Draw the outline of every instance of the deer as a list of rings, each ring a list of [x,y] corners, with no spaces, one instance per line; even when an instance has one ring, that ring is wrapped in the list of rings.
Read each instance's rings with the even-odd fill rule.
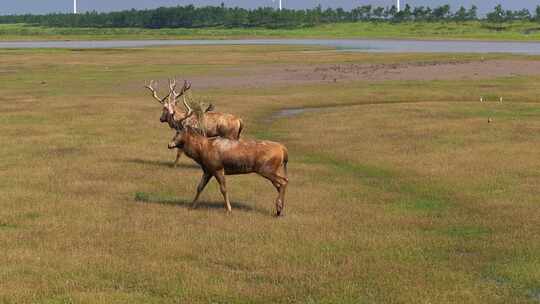
[[[162,106],[162,113],[160,119],[160,123],[167,123],[171,129],[176,130],[179,123],[194,127],[198,126],[197,118],[190,115],[195,111],[189,106],[184,97],[183,101],[184,111],[178,104],[178,99],[183,96],[187,91],[191,89],[191,83],[185,81],[182,88],[178,93],[176,90],[176,79],[169,80],[169,93],[163,98],[159,97],[154,87],[155,82],[152,80],[145,86],[151,93],[153,98],[159,102]],[[206,135],[210,137],[218,136],[231,139],[239,139],[244,128],[244,124],[242,120],[232,114],[213,112],[214,107],[211,103],[204,111],[204,120]],[[172,167],[177,167],[179,160],[183,153],[182,149],[177,149],[177,155]]]
[[[227,191],[225,175],[233,175],[255,173],[269,180],[277,190],[278,196],[275,201],[276,217],[280,217],[283,212],[285,201],[285,193],[289,180],[287,176],[288,151],[285,146],[277,142],[236,139],[217,137],[210,138],[203,135],[202,131],[187,125],[179,124],[176,135],[168,145],[169,149],[181,148],[187,156],[199,164],[203,172],[202,177],[198,185],[196,195],[190,208],[195,210],[200,195],[213,176],[219,184],[224,200],[226,211],[230,214],[232,210]]]

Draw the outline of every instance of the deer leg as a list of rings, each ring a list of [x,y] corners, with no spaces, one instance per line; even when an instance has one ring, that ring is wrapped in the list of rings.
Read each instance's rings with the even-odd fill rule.
[[[192,204],[191,208],[194,209],[196,208],[199,197],[205,187],[208,183],[212,176],[212,175],[205,173],[204,172],[201,180],[197,188],[197,193],[192,203]]]
[[[278,178],[275,178],[272,182],[278,192],[278,197],[277,197],[275,202],[276,208],[276,216],[281,216],[284,208],[285,200],[284,198],[287,185],[288,185],[288,181],[287,180],[280,177]]]
[[[276,205],[276,214],[277,216],[281,216],[284,208],[285,206],[285,194],[288,183],[288,181],[284,181],[286,182],[282,182],[279,189],[279,193]],[[278,203],[279,201],[279,205]]]
[[[179,160],[183,153],[183,150],[182,150],[178,148],[177,150],[177,154],[176,159],[173,165],[174,168],[176,168],[178,164]]]
[[[272,182],[278,193],[278,196],[275,201],[276,211],[276,216],[281,216],[284,208],[284,201],[285,191],[288,184],[288,179],[276,173],[260,173],[261,175]]]
[[[224,198],[226,206],[226,208],[229,213],[233,211],[232,210],[228,195],[226,188],[226,184],[225,175],[223,171],[223,170],[216,172],[215,176],[220,186],[220,190]]]
[[[281,203],[280,207],[277,211],[277,216],[281,216],[284,208],[285,206],[285,194],[287,186],[288,186],[289,180],[287,176],[287,170],[286,163],[285,163],[282,170],[283,176],[278,173],[276,173],[276,175],[279,179],[281,183],[281,186],[279,190],[279,198]]]

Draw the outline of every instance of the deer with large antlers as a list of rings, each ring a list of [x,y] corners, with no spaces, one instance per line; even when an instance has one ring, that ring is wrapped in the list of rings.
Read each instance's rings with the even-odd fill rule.
[[[285,199],[285,191],[289,181],[287,175],[288,152],[285,146],[279,143],[269,141],[235,140],[219,137],[209,138],[201,134],[200,130],[195,129],[190,126],[183,127],[180,123],[176,135],[168,145],[169,149],[180,148],[191,158],[199,164],[203,171],[203,176],[197,188],[197,193],[192,204],[192,208],[196,207],[200,195],[211,178],[215,177],[220,186],[220,190],[224,198],[226,210],[231,213],[232,209],[227,192],[225,175],[256,173],[272,182],[278,193],[275,203],[276,209],[276,216],[282,215]]]
[[[176,90],[176,80],[169,80],[169,94],[162,98],[159,97],[154,87],[155,82],[152,81],[144,87],[151,91],[153,98],[159,102],[163,107],[162,114],[160,118],[160,122],[168,124],[170,128],[175,129],[180,125],[184,126],[199,127],[199,123],[196,117],[191,115],[194,111],[183,97],[183,107],[178,105],[178,99],[183,96],[187,91],[191,89],[191,84],[185,81],[182,88],[178,93]],[[231,114],[214,112],[212,103],[204,111],[204,129],[206,136],[211,137],[217,136],[232,139],[239,139],[244,127],[243,121],[239,118]],[[182,154],[182,149],[177,149],[177,155],[173,166],[176,167]]]

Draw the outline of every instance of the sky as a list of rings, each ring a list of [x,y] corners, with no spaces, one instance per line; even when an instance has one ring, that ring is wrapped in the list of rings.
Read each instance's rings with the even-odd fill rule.
[[[138,9],[192,4],[199,6],[208,5],[218,5],[222,2],[231,7],[238,6],[248,8],[253,8],[261,6],[277,6],[270,0],[201,0],[197,1],[181,0],[78,0],[79,11],[114,11],[134,8]],[[434,7],[449,3],[454,10],[462,5],[469,8],[473,4],[478,7],[481,14],[491,10],[495,5],[500,4],[506,9],[511,9],[515,10],[519,9],[526,8],[533,12],[537,5],[540,5],[540,0],[401,0],[403,5],[406,3],[412,6],[429,6]],[[0,0],[0,14],[16,14],[29,13],[38,14],[54,12],[72,12],[73,0]],[[369,4],[376,6],[390,6],[394,4],[396,0],[282,0],[284,7],[297,9],[302,8],[312,8],[319,4],[324,7],[342,7],[346,9]]]

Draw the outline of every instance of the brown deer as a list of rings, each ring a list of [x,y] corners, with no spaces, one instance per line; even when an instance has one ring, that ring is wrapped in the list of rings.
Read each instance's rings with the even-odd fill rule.
[[[163,107],[162,114],[160,118],[160,122],[168,124],[170,128],[175,129],[181,124],[185,126],[199,127],[197,118],[190,115],[194,112],[184,99],[183,104],[185,111],[178,104],[178,98],[183,96],[187,91],[191,89],[191,84],[185,81],[183,86],[180,92],[176,92],[176,80],[169,80],[169,94],[163,98],[159,98],[157,93],[153,86],[155,81],[151,80],[149,84],[145,86],[152,94],[153,98],[157,100]],[[218,136],[231,139],[239,139],[244,127],[243,121],[239,118],[231,114],[224,113],[212,112],[214,108],[211,103],[204,111],[205,113],[204,117],[205,131],[206,135],[210,137]],[[178,149],[176,159],[173,166],[176,167],[182,154],[182,149]]]
[[[215,177],[220,186],[220,190],[225,200],[225,207],[228,212],[232,211],[226,187],[225,175],[256,173],[271,181],[278,192],[278,196],[275,202],[276,210],[276,216],[281,216],[284,208],[285,192],[289,181],[287,175],[288,152],[285,146],[279,143],[269,141],[237,140],[218,137],[209,138],[201,134],[200,130],[195,129],[189,126],[179,128],[174,138],[168,145],[169,149],[180,148],[191,158],[199,164],[203,171],[203,176],[197,188],[197,193],[192,204],[192,208],[196,207],[200,195],[211,178]]]

